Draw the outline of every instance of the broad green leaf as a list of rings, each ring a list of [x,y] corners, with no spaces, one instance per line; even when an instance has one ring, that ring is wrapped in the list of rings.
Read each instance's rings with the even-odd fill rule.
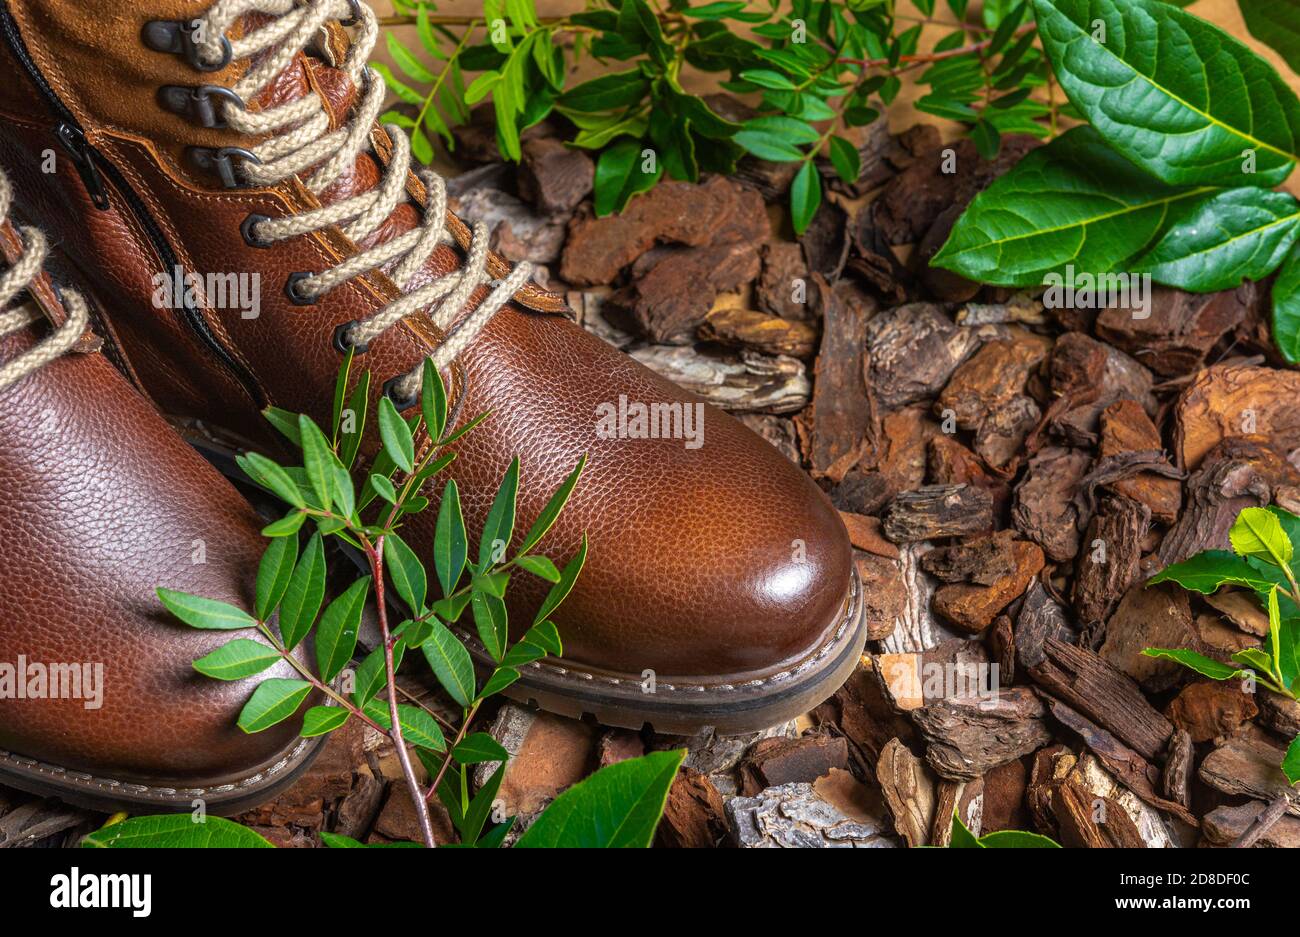
[[[501,668],[518,668],[541,659],[547,655],[544,649],[522,640],[510,647],[500,662]]]
[[[299,418],[298,414],[275,407],[268,407],[262,411],[264,418],[274,426],[278,431],[292,442],[300,449],[302,445]]]
[[[401,70],[409,77],[415,81],[426,85],[431,84],[437,80],[436,76],[423,66],[411,51],[404,46],[393,30],[387,30],[385,36],[389,55]]]
[[[980,840],[974,836],[954,809],[951,831],[949,848],[985,848]]]
[[[360,377],[356,386],[348,398],[345,411],[350,411],[350,419],[346,418],[342,420],[339,436],[339,457],[342,465],[350,470],[354,465],[361,443],[368,413],[370,380],[371,376],[369,371],[364,371]],[[372,471],[378,471],[378,464],[372,466]]]
[[[564,600],[571,590],[585,562],[588,546],[586,534],[584,533],[579,550],[567,564],[561,572],[560,580],[549,591],[534,619],[534,626],[548,617]]]
[[[1235,554],[1224,550],[1207,550],[1179,563],[1174,564],[1152,576],[1147,582],[1148,586],[1168,581],[1176,582],[1186,588],[1206,595],[1213,594],[1224,584],[1245,585],[1257,591],[1267,590],[1272,584]]]
[[[478,695],[478,699],[486,699],[503,691],[519,679],[520,675],[517,669],[507,666],[502,666],[494,670]]]
[[[860,154],[857,148],[847,140],[839,136],[832,136],[829,141],[829,154],[831,162],[841,180],[850,185],[856,182],[861,172],[861,165]]]
[[[157,595],[165,607],[177,618],[194,628],[212,630],[235,630],[257,626],[256,620],[245,611],[227,603],[164,588],[157,588]]]
[[[296,563],[299,543],[295,536],[274,539],[268,546],[260,562],[256,582],[255,612],[260,621],[268,620],[283,597]]]
[[[441,730],[432,716],[419,707],[402,704],[397,707],[398,717],[404,740],[408,743],[422,749],[435,752],[445,751],[445,739]],[[368,716],[386,730],[391,728],[390,706],[387,700],[373,699],[362,709]]]
[[[519,480],[519,460],[516,456],[511,462],[499,486],[486,519],[479,544],[478,567],[484,569],[503,559],[513,533]]]
[[[261,531],[262,536],[269,538],[287,537],[296,534],[303,525],[307,516],[305,512],[299,510],[295,510],[282,518],[264,527]]]
[[[781,137],[771,133],[748,130],[743,130],[734,135],[733,140],[747,151],[760,159],[776,162],[796,162],[804,159],[804,153]]]
[[[466,736],[452,751],[452,757],[458,764],[467,765],[500,761],[504,762],[508,760],[510,754],[492,736],[484,732],[475,732]]]
[[[1300,6],[1293,0],[1238,0],[1238,4],[1247,27],[1253,37],[1268,45],[1281,55],[1293,72],[1300,73]]]
[[[389,576],[396,591],[414,615],[418,616],[424,612],[427,593],[427,578],[423,565],[414,552],[396,533],[390,533],[384,537],[384,557]]]
[[[1229,680],[1242,674],[1240,669],[1209,658],[1190,650],[1178,649],[1146,648],[1141,653],[1146,656],[1172,660],[1207,677],[1217,680]]]
[[[230,820],[206,814],[200,823],[189,813],[132,817],[109,824],[87,835],[81,842],[82,848],[274,848],[270,842],[252,830]]]
[[[1300,782],[1300,735],[1290,743],[1282,763],[1281,767],[1289,783],[1293,786]]]
[[[395,504],[397,500],[397,493],[391,481],[383,476],[373,474],[369,476],[369,483],[379,497],[390,504]]]
[[[1265,60],[1219,28],[1160,0],[1034,0],[1040,37],[1060,83],[1072,103],[1113,147],[1137,164],[1170,184],[1273,187],[1281,183],[1293,170],[1300,133],[1300,101]],[[1254,174],[1246,174],[1246,151],[1253,151]]]
[[[242,638],[233,640],[193,662],[194,669],[207,676],[222,680],[237,680],[260,673],[280,660],[280,654],[275,649],[260,641]]]
[[[440,375],[431,358],[426,358],[422,367],[421,402],[421,410],[429,437],[435,441],[440,439],[445,425],[448,405],[445,386]]]
[[[328,441],[318,426],[307,415],[303,414],[298,417],[303,450],[304,466],[308,480],[323,509],[328,510],[333,504],[332,490],[333,486],[334,457]]]
[[[1137,262],[1135,273],[1150,273],[1153,279],[1162,284],[1196,292],[1212,292],[1236,288],[1244,279],[1263,280],[1281,265],[1300,233],[1300,204],[1289,194],[1254,188],[1241,188],[1222,192],[1200,202],[1185,216],[1171,225],[1157,244]]]
[[[386,396],[380,398],[378,416],[380,434],[384,449],[396,466],[409,474],[414,468],[414,444],[410,429],[391,400]]]
[[[1171,218],[1211,190],[1170,187],[1143,172],[1111,150],[1091,128],[1081,127],[1028,154],[1013,168],[972,201],[957,222],[947,242],[933,259],[932,264],[978,281],[1005,286],[1034,286],[1046,284],[1048,274],[1059,274],[1072,265],[1076,274],[1105,274],[1119,269],[1154,243]]]
[[[796,85],[786,76],[776,71],[769,69],[754,69],[740,72],[739,77],[743,80],[763,88],[791,91],[796,90]]]
[[[650,90],[650,85],[638,68],[604,75],[579,84],[559,97],[558,104],[564,108],[586,113],[610,111],[638,104]]]
[[[1270,655],[1256,648],[1248,648],[1237,652],[1232,655],[1233,660],[1246,666],[1257,673],[1269,678],[1273,673],[1273,660]]]
[[[669,789],[686,754],[685,749],[653,753],[607,766],[558,796],[542,813],[516,844],[518,848],[649,848],[664,808]]]
[[[449,596],[455,589],[464,569],[467,558],[467,536],[459,499],[458,487],[454,479],[450,479],[445,486],[436,521],[434,555],[435,568],[444,597]]]
[[[472,661],[468,651],[457,637],[440,622],[430,621],[432,632],[420,648],[439,682],[452,698],[463,707],[468,707],[474,698],[475,679]]]
[[[324,597],[326,564],[321,533],[315,533],[308,542],[293,572],[280,605],[279,628],[282,642],[286,648],[292,650],[306,635],[314,622],[319,611]]]
[[[745,121],[742,126],[744,131],[763,134],[776,137],[794,145],[818,143],[822,135],[813,127],[805,121],[779,115],[758,117]]]
[[[387,671],[385,651],[382,643],[368,654],[358,666],[355,673],[353,699],[356,705],[363,707],[374,698],[387,683]],[[393,654],[395,672],[402,662],[407,644],[405,635],[394,643]]]
[[[1280,568],[1291,561],[1293,554],[1293,545],[1284,532],[1277,516],[1265,508],[1245,508],[1238,515],[1229,532],[1230,541],[1237,554],[1256,558]]]
[[[561,640],[557,626],[552,622],[548,620],[536,624],[527,631],[521,640],[534,644],[554,656],[562,656],[563,652]]]
[[[254,480],[261,484],[283,500],[295,507],[302,508],[306,505],[299,488],[280,465],[258,453],[250,451],[243,456],[255,474]]]
[[[252,696],[243,708],[236,723],[246,733],[257,733],[275,725],[293,715],[312,689],[311,684],[303,680],[295,679],[269,678],[258,685]]]
[[[484,591],[475,591],[472,595],[471,604],[478,634],[488,652],[494,660],[499,662],[503,656],[507,639],[508,628],[506,607],[503,599]]]
[[[519,554],[527,553],[539,542],[551,528],[568,501],[587,462],[587,456],[584,452],[575,467],[548,501],[528,531],[519,547]]]
[[[1272,288],[1272,336],[1274,343],[1285,359],[1292,364],[1300,363],[1300,248],[1293,247],[1291,252],[1283,263]]]
[[[802,165],[791,184],[790,197],[792,220],[795,232],[800,235],[806,230],[821,203],[822,193],[820,178],[810,159]]]
[[[560,578],[560,572],[549,558],[541,555],[529,555],[518,557],[515,562],[522,568],[531,573],[552,583],[558,582]]]
[[[304,715],[303,726],[300,733],[303,737],[313,737],[326,734],[343,726],[347,721],[350,715],[348,710],[340,706],[312,706]]]
[[[490,816],[504,775],[506,764],[502,763],[493,773],[486,784],[477,792],[465,811],[459,828],[463,841],[469,843],[476,842],[487,820]]]
[[[359,625],[370,587],[371,581],[369,575],[356,581],[327,607],[321,617],[317,628],[315,644],[318,668],[321,679],[327,682],[331,681],[351,659],[355,650]]]
[[[1016,830],[994,831],[979,838],[979,844],[984,848],[1043,848],[1060,849],[1060,845],[1049,838],[1038,834]]]

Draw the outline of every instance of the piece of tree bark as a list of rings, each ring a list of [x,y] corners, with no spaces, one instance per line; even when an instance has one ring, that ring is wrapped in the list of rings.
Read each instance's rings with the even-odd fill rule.
[[[763,312],[730,306],[714,306],[698,329],[698,338],[708,341],[716,341],[727,346],[753,349],[761,353],[786,355],[802,359],[811,357],[816,347],[816,333],[810,325],[801,321],[783,319]]]
[[[1001,531],[986,537],[980,537],[960,543],[932,550],[922,558],[921,565],[927,572],[946,583],[968,582],[980,585],[991,585],[1014,573],[1018,566],[1013,548],[1014,531]]]
[[[896,831],[911,848],[928,844],[936,807],[936,783],[925,764],[913,754],[898,738],[890,740],[883,749],[877,762],[875,776],[891,813]]]
[[[1049,742],[1052,737],[1044,721],[1045,709],[1031,689],[1014,687],[1001,690],[995,697],[983,699],[973,697],[944,700],[913,712],[913,718],[927,742],[926,760],[938,774],[951,780],[972,780],[994,767],[1036,750]]]
[[[1159,431],[1146,412],[1136,401],[1125,399],[1113,403],[1102,412],[1100,419],[1101,440],[1100,453],[1102,459],[1128,453],[1151,451],[1163,449]],[[1149,506],[1154,519],[1164,523],[1171,523],[1177,518],[1181,505],[1181,486],[1178,480],[1147,471],[1109,483],[1110,490]]]
[[[1026,541],[1015,541],[1011,546],[1015,567],[1011,573],[986,586],[953,583],[939,587],[934,598],[934,608],[944,618],[963,630],[975,634],[982,633],[999,613],[1023,593],[1045,565],[1043,552],[1037,545]]]
[[[1101,657],[1136,680],[1149,692],[1161,692],[1182,681],[1187,671],[1175,662],[1142,654],[1147,647],[1200,649],[1199,635],[1194,623],[1187,591],[1174,584],[1163,583],[1151,586],[1138,581],[1127,590],[1106,626],[1105,639],[1098,651]]]
[[[1267,440],[1280,451],[1289,452],[1300,446],[1300,409],[1294,404],[1300,393],[1300,372],[1259,367],[1240,367],[1217,365],[1202,371],[1180,397],[1176,406],[1174,443],[1181,465],[1190,470],[1196,469],[1215,446],[1228,437],[1252,437]]]
[[[969,357],[986,341],[1005,337],[1008,333],[1004,327],[996,326],[965,328],[958,326],[935,304],[918,303],[898,307],[879,314],[868,323],[867,338],[870,363],[866,373],[870,385],[881,406],[892,409],[932,398],[944,387],[958,366]]]
[[[1157,551],[1161,568],[1180,562],[1208,549],[1230,549],[1228,531],[1243,508],[1266,505],[1270,501],[1269,454],[1245,441],[1227,439],[1207,455],[1186,483],[1187,495],[1183,514],[1166,535]]]
[[[689,768],[682,768],[670,788],[662,819],[656,831],[655,841],[658,846],[670,848],[709,848],[717,846],[728,834],[724,802],[721,795],[706,775]]]
[[[1249,282],[1237,289],[1208,294],[1194,294],[1171,288],[1157,287],[1152,293],[1148,316],[1136,318],[1132,309],[1120,307],[1104,309],[1097,316],[1095,334],[1141,361],[1156,374],[1166,377],[1188,374],[1202,366],[1207,355],[1224,335],[1243,322],[1251,306],[1257,301],[1255,284]]]
[[[1230,846],[1238,841],[1267,808],[1267,804],[1260,801],[1252,801],[1238,806],[1221,806],[1209,812],[1202,820],[1202,832],[1207,843],[1216,846]],[[1290,816],[1283,816],[1278,822],[1270,827],[1255,844],[1260,847],[1281,848],[1300,848],[1300,819]]]
[[[782,356],[770,357],[747,351],[736,354],[716,354],[690,347],[650,345],[631,349],[629,355],[661,375],[716,406],[729,411],[782,414],[800,411],[807,405],[811,389],[804,365],[796,359]]]
[[[885,535],[896,543],[915,542],[945,537],[988,533],[993,529],[992,498],[986,490],[967,485],[959,486],[928,486],[900,494],[890,503],[884,515],[882,529]]]
[[[1043,644],[1045,660],[1029,668],[1030,675],[1045,690],[1113,734],[1148,760],[1154,760],[1160,755],[1173,731],[1173,725],[1151,705],[1133,680],[1091,651],[1047,637]]]
[[[1114,496],[1105,499],[1089,524],[1076,563],[1076,574],[1072,595],[1075,611],[1084,630],[1084,642],[1091,646],[1099,646],[1104,635],[1106,623],[1124,595],[1137,580],[1143,544],[1149,529],[1151,516],[1149,508],[1127,498]]]
[[[1079,551],[1081,535],[1078,526],[1078,510],[1074,503],[1081,482],[1091,462],[1090,455],[1080,450],[1047,447],[1030,460],[1025,478],[1016,489],[1012,516],[1013,526],[1028,538],[1038,543],[1050,559],[1058,563],[1070,562]]]
[[[1285,752],[1262,741],[1246,738],[1234,738],[1227,741],[1208,755],[1201,763],[1198,773],[1201,780],[1211,787],[1228,794],[1270,802],[1280,795],[1291,791],[1291,786],[1280,768]],[[1288,810],[1291,815],[1300,816],[1300,798],[1293,798]]]
[[[1186,808],[1191,808],[1191,787],[1195,754],[1191,737],[1184,729],[1177,729],[1171,738],[1168,754],[1162,775],[1162,788],[1166,797],[1170,800]]]
[[[1259,712],[1253,692],[1247,692],[1247,685],[1242,680],[1222,681],[1198,681],[1183,688],[1175,699],[1170,702],[1165,711],[1168,718],[1181,729],[1187,731],[1193,742],[1201,743],[1234,734],[1243,724],[1253,719]],[[1158,645],[1164,647],[1180,647],[1183,645]]]

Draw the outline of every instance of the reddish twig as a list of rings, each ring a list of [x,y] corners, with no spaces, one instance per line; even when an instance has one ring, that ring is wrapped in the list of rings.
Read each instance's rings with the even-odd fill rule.
[[[1286,812],[1290,804],[1290,791],[1284,791],[1270,803],[1264,811],[1260,813],[1239,839],[1232,844],[1234,848],[1250,848],[1270,829],[1280,820]]]

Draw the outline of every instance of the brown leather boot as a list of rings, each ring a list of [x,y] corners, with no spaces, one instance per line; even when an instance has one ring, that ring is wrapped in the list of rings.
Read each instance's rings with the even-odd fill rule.
[[[471,531],[480,529],[498,482],[515,454],[523,462],[517,538],[584,452],[590,461],[572,501],[544,546],[552,556],[573,554],[586,530],[591,546],[586,568],[557,621],[565,644],[564,661],[530,666],[511,692],[568,715],[590,713],[611,724],[689,733],[709,724],[727,733],[753,730],[789,718],[828,697],[849,675],[866,640],[848,536],[824,494],[774,449],[724,413],[702,406],[702,446],[684,436],[696,399],[572,324],[560,299],[531,285],[526,267],[512,270],[486,249],[486,235],[446,213],[441,180],[409,172],[409,145],[400,129],[374,125],[385,90],[365,63],[378,31],[373,12],[356,0],[221,0],[3,0],[0,71],[11,78],[0,91],[4,158],[28,168],[16,182],[32,211],[55,221],[60,242],[95,298],[114,297],[103,309],[130,375],[164,412],[232,448],[280,446],[258,413],[269,404],[327,421],[342,353],[349,345],[400,410],[416,404],[421,361],[433,355],[448,384],[459,420],[492,410],[493,419],[465,439],[453,464]],[[157,308],[156,295],[179,271],[258,276],[260,310],[189,296],[180,308]],[[668,413],[679,438],[634,438],[601,419],[624,401]],[[526,625],[547,584],[517,577],[511,620]],[[428,557],[435,510],[411,519],[407,538]],[[54,174],[40,171],[48,150],[56,154]],[[379,445],[372,437],[362,444],[363,463]]]
[[[3,221],[9,198],[8,183],[0,175],[0,783],[98,809],[191,810],[199,798],[212,813],[235,813],[273,796],[306,768],[321,739],[297,739],[298,719],[252,736],[237,728],[236,719],[256,684],[267,675],[295,676],[286,663],[247,681],[223,682],[198,675],[190,663],[229,641],[229,632],[191,630],[168,616],[154,590],[161,585],[250,607],[262,541],[258,519],[237,491],[179,437],[97,350],[84,301],[69,289],[60,297],[39,269],[45,241],[34,228],[19,232]],[[31,300],[9,306],[24,285]]]

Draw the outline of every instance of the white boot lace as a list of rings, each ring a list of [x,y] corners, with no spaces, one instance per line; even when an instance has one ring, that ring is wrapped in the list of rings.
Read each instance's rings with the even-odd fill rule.
[[[383,79],[366,64],[379,32],[373,10],[356,0],[217,0],[199,20],[197,49],[204,61],[220,61],[224,33],[246,13],[263,13],[277,18],[231,42],[232,59],[245,59],[269,51],[232,89],[242,101],[252,100],[308,47],[328,21],[355,21],[357,31],[342,68],[361,94],[348,125],[329,132],[329,117],[318,94],[313,91],[293,101],[255,113],[223,101],[224,117],[231,128],[250,136],[271,136],[249,150],[257,160],[243,163],[242,175],[252,185],[271,185],[305,171],[304,185],[318,196],[355,164],[357,156],[371,146],[370,131],[384,104]],[[363,251],[328,270],[299,279],[293,288],[303,299],[317,298],[351,278],[397,261],[389,274],[404,295],[352,325],[346,338],[351,344],[363,347],[405,317],[429,306],[434,323],[447,334],[432,356],[439,370],[449,364],[532,276],[532,265],[521,262],[499,283],[488,275],[488,229],[476,222],[464,268],[406,292],[436,247],[453,241],[445,227],[447,197],[443,180],[430,170],[418,173],[428,193],[421,226]],[[404,131],[395,125],[384,126],[394,145],[383,179],[371,190],[325,207],[253,224],[251,234],[261,242],[275,242],[337,225],[356,243],[375,231],[405,198],[411,145]],[[401,377],[395,389],[404,398],[413,398],[419,389],[421,371],[418,366]],[[490,294],[457,326],[455,320],[481,284],[495,284]]]

